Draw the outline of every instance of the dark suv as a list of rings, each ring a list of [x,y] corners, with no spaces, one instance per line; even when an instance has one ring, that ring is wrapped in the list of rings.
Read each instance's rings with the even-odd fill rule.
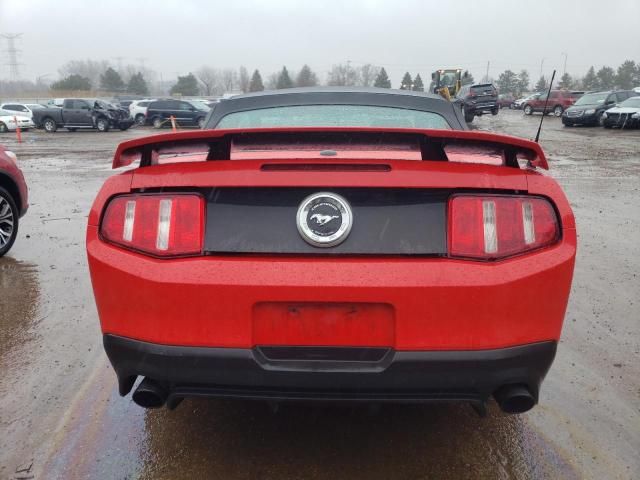
[[[204,105],[184,100],[167,99],[165,100],[159,100],[152,102],[148,105],[146,116],[146,123],[154,126],[154,128],[161,128],[164,126],[171,126],[170,118],[173,116],[177,124],[181,126],[197,126],[201,128],[204,124],[209,111]]]
[[[491,84],[476,84],[463,86],[456,96],[463,104],[463,110],[466,122],[468,123],[472,122],[475,116],[480,116],[487,112],[497,116],[499,110],[498,97],[498,93],[495,87]]]
[[[587,93],[576,101],[574,105],[565,110],[562,116],[562,122],[565,126],[584,125],[602,125],[603,121],[603,113],[617,104],[622,102],[630,97],[638,95],[638,93],[631,91],[604,91],[602,92],[591,92]]]

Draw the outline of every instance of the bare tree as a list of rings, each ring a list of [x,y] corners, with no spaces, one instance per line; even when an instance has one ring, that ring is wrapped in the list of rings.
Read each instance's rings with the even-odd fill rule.
[[[220,82],[220,77],[219,72],[215,69],[211,67],[207,66],[202,66],[199,70],[195,72],[197,78],[202,85],[204,94],[207,96],[213,95],[216,91]]]
[[[380,67],[370,64],[366,64],[361,66],[359,70],[361,83],[362,86],[368,87],[372,87],[377,77],[380,72]]]
[[[140,73],[144,77],[147,82],[155,82],[157,78],[157,73],[153,70],[149,68],[142,65],[126,64],[119,72],[123,80],[127,83],[131,80],[131,77]]]
[[[66,63],[59,68],[58,71],[61,77],[67,77],[70,75],[79,75],[88,78],[93,88],[97,88],[100,81],[100,77],[110,66],[108,61],[104,60],[94,60],[89,59],[85,60],[72,60]]]
[[[265,89],[268,90],[272,90],[276,89],[277,84],[279,76],[279,73],[271,73],[267,78],[265,84]]]
[[[248,92],[249,90],[250,79],[248,73],[247,69],[243,66],[240,66],[238,74],[238,82],[240,90],[244,93]]]
[[[327,79],[327,84],[331,86],[354,86],[360,84],[360,73],[348,63],[346,64],[341,64],[333,65],[331,70],[329,71]]]
[[[234,70],[226,69],[221,71],[220,77],[220,81],[223,92],[221,93],[227,93],[232,92],[237,84],[237,74]]]

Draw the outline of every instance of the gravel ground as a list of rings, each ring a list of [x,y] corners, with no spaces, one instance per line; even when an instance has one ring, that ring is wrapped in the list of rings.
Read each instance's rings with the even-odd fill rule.
[[[542,388],[539,406],[520,416],[503,415],[492,402],[487,419],[478,418],[467,405],[389,406],[382,409],[285,406],[274,414],[261,403],[200,400],[187,400],[175,411],[145,411],[117,395],[115,377],[103,352],[86,263],[84,236],[87,212],[101,184],[110,174],[111,155],[119,141],[151,133],[147,128],[124,132],[24,133],[25,143],[16,146],[13,135],[3,135],[0,140],[18,153],[31,193],[31,206],[12,252],[0,262],[0,478],[139,478],[148,479],[203,478],[381,478],[562,478],[625,479],[640,478],[640,270],[640,130],[626,131],[591,128],[563,128],[557,118],[547,117],[540,141],[550,158],[551,172],[567,192],[578,221],[579,248],[573,289],[557,358]],[[533,138],[540,116],[526,117],[521,112],[503,111],[497,116],[476,119],[473,127]]]

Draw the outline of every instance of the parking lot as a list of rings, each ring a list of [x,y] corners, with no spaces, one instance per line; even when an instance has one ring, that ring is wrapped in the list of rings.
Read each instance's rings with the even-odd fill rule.
[[[119,141],[157,132],[147,127],[120,132],[26,132],[18,145],[13,134],[3,134],[0,141],[16,152],[30,189],[30,210],[22,220],[19,236],[11,253],[0,260],[0,284],[6,294],[0,300],[0,412],[0,478],[278,478],[595,478],[628,479],[640,477],[640,256],[640,130],[606,130],[602,128],[563,128],[558,118],[547,117],[541,136],[554,175],[563,187],[575,212],[580,241],[573,288],[557,358],[542,388],[539,406],[520,416],[506,416],[491,402],[488,418],[479,418],[468,405],[386,406],[380,409],[284,406],[274,413],[263,403],[187,400],[175,411],[148,411],[118,397],[115,376],[104,353],[86,262],[84,235],[89,207],[105,178],[111,175],[111,156]],[[476,118],[474,127],[533,139],[541,117],[503,109],[499,115]]]

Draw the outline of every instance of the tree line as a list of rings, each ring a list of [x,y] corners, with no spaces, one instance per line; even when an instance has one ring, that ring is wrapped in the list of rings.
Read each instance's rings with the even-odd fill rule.
[[[178,76],[177,81],[172,82],[166,81],[157,72],[139,65],[121,65],[116,68],[106,60],[72,60],[59,67],[60,79],[47,86],[40,77],[36,82],[16,82],[12,90],[17,92],[42,91],[49,88],[53,91],[93,91],[100,90],[114,94],[163,95],[167,93],[189,96],[217,96],[232,92],[250,92],[283,88],[316,86],[322,84],[330,86],[355,86],[392,88],[392,83],[384,67],[369,64],[354,66],[350,62],[334,64],[323,79],[306,63],[299,71],[292,71],[285,67],[264,77],[258,69],[250,73],[244,65],[237,69],[217,69],[206,65],[185,75]],[[558,88],[585,90],[629,89],[640,85],[640,64],[628,59],[615,69],[605,65],[597,70],[592,66],[583,77],[575,77],[565,72],[555,84]],[[538,91],[548,88],[548,78],[542,75],[533,86],[527,69],[516,73],[508,68],[498,76],[498,80],[484,77],[483,81],[494,83],[500,92],[521,96],[531,90]],[[425,84],[420,73],[406,72],[396,88],[407,90],[425,91]],[[473,75],[466,71],[462,84],[474,83]],[[6,93],[12,93],[7,82],[0,82],[0,88]],[[427,91],[433,91],[434,86],[431,82]]]
[[[217,69],[210,66],[204,66],[186,75],[179,75],[176,82],[168,88],[169,93],[187,96],[216,96],[235,91],[250,92],[275,89],[317,86],[323,84],[318,75],[306,64],[297,72],[292,72],[284,65],[280,71],[269,74],[265,79],[257,68],[251,75],[243,65],[238,70],[228,69]],[[147,95],[160,89],[151,87],[158,81],[156,72],[139,70],[130,65],[118,70],[105,61],[81,60],[74,60],[62,66],[59,70],[61,78],[50,85],[52,91],[91,90],[101,90],[113,93],[123,93]],[[387,88],[393,88],[386,70],[382,67],[371,64],[355,66],[349,62],[334,65],[327,74],[324,84],[331,86],[357,86]],[[414,77],[407,71],[397,88],[424,91],[424,83],[419,73]],[[160,90],[164,89],[166,85],[161,85]]]
[[[625,90],[640,86],[640,64],[630,60],[626,60],[615,69],[608,66],[602,66],[597,72],[592,65],[583,77],[574,77],[566,71],[555,84],[556,88],[573,90],[592,91],[620,89]],[[525,70],[516,73],[508,69],[501,73],[495,83],[500,93],[509,93],[519,97],[528,92],[530,86],[529,73]],[[549,78],[541,76],[533,87],[534,91],[541,91],[549,88]]]
[[[220,70],[205,66],[194,72],[184,76],[179,76],[176,84],[171,87],[170,93],[186,95],[220,95],[231,91],[253,92],[267,90],[300,87],[311,87],[321,85],[318,74],[312,70],[310,66],[305,64],[298,72],[292,72],[284,65],[280,71],[271,74],[264,79],[261,73],[257,68],[250,76],[245,66],[241,66],[237,72],[232,70]],[[384,68],[368,64],[356,68],[348,62],[334,65],[327,74],[326,85],[333,86],[374,86],[384,88],[391,88],[391,83]]]

